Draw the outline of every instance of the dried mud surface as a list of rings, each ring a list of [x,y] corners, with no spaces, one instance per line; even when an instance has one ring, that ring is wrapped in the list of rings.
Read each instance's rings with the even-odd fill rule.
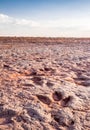
[[[44,44],[40,43],[0,43],[0,130],[90,130],[90,43],[86,43],[80,42],[82,43],[69,43],[71,44],[63,43],[55,43],[51,44],[47,43]]]

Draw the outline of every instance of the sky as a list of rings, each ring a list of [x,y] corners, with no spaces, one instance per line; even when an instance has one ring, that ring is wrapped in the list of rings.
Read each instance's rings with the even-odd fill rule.
[[[22,36],[49,37],[90,37],[90,0],[0,0],[0,36]]]

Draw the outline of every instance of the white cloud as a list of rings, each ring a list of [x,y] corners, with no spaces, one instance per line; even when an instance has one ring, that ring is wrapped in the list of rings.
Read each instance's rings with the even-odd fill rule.
[[[0,23],[12,23],[13,22],[13,18],[10,17],[6,15],[2,14],[0,14]]]
[[[55,20],[48,20],[50,21],[46,20],[44,21],[40,20],[42,21],[37,21],[24,19],[14,18],[4,14],[0,14],[0,23],[5,24],[10,24],[22,26],[37,27],[38,27],[42,28],[40,27],[44,28],[42,27],[48,28],[46,27],[51,27],[55,28],[59,27],[63,28],[62,27],[66,28],[77,27],[81,28],[80,27],[86,28],[84,27],[90,28],[90,18],[85,18],[87,19],[81,18],[78,19],[74,18],[76,19],[72,18],[74,19],[70,18],[66,18]]]
[[[10,24],[17,25],[21,25],[21,26],[25,25],[33,27],[35,27],[39,26],[39,23],[35,21],[24,19],[19,19],[8,16],[9,15],[0,14],[0,23],[5,24]]]
[[[0,14],[0,35],[8,35],[25,36],[58,36],[56,37],[60,36],[69,37],[67,36],[71,37],[73,36],[77,37],[86,36],[90,36],[90,18],[77,18],[79,19],[75,18],[66,18],[55,20],[43,20],[39,21],[23,19],[11,17],[7,15],[3,14]]]
[[[64,19],[53,20],[49,20],[48,22],[48,19],[45,23],[44,21],[43,24],[41,22],[40,27],[51,27],[55,28],[59,27],[64,28],[84,28],[82,29],[86,28],[90,29],[90,18],[85,18],[87,19],[81,18],[78,19],[74,18],[62,18]]]
[[[35,27],[39,26],[39,23],[31,20],[23,19],[14,19],[14,23],[17,25],[21,25],[21,26],[25,25],[33,27]]]

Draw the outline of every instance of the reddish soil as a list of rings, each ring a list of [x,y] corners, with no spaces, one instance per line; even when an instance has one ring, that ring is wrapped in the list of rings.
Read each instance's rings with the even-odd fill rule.
[[[20,37],[20,38],[15,37],[9,38],[11,37],[0,37],[0,130],[90,130],[90,39],[80,38],[77,39],[73,38],[31,38],[27,37],[27,38]]]

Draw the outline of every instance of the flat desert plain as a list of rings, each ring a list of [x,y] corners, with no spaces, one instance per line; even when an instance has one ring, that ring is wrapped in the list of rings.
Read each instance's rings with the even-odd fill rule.
[[[90,130],[90,39],[80,38],[32,38],[26,37],[28,38],[22,37],[0,37],[0,130]]]

